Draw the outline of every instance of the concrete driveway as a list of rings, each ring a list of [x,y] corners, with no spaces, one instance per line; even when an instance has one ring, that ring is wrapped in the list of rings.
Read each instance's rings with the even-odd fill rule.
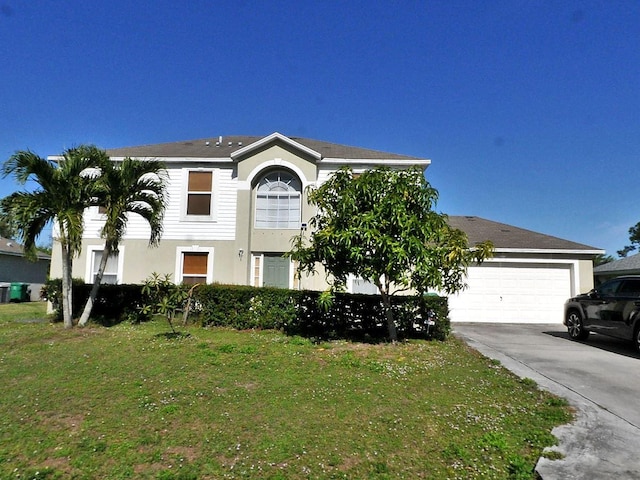
[[[520,377],[533,379],[543,388],[567,399],[577,410],[577,418],[574,423],[556,428],[553,432],[561,443],[552,449],[566,456],[560,460],[540,459],[536,469],[544,480],[563,479],[640,479],[640,357],[630,344],[594,334],[585,343],[570,340],[563,325],[462,323],[454,323],[452,327],[454,334],[488,357],[496,359]]]

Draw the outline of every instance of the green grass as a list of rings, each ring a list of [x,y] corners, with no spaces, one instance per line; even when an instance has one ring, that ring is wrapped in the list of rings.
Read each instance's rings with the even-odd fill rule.
[[[220,479],[341,479],[449,478],[534,479],[533,468],[544,447],[555,443],[550,429],[572,419],[567,403],[537,389],[531,381],[522,381],[458,341],[371,345],[336,342],[315,345],[307,340],[270,331],[259,332],[188,328],[189,335],[169,339],[167,322],[65,330],[60,324],[19,322],[12,319],[43,317],[44,306],[0,304],[0,479]],[[30,312],[19,312],[21,305]]]

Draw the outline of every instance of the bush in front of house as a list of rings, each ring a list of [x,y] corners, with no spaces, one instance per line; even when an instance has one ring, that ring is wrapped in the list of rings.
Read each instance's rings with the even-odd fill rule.
[[[140,313],[142,305],[142,285],[132,284],[125,284],[117,285],[103,284],[94,303],[91,318],[93,322],[106,326],[111,326],[126,320],[139,321],[141,317]],[[48,279],[41,291],[42,298],[50,302],[54,309],[53,321],[62,321],[61,301],[62,291],[62,279]],[[92,286],[91,284],[85,284],[81,279],[73,279],[73,299],[72,310],[75,316],[80,314],[89,296]]]
[[[361,341],[386,339],[388,332],[381,301],[378,295],[336,293],[327,309],[323,308],[320,300],[321,292],[235,285],[210,284],[198,286],[193,293],[191,318],[197,318],[201,326],[220,326],[238,329],[272,329],[281,330],[291,335],[298,335],[319,340],[330,339],[351,339]],[[418,296],[398,296],[392,298],[392,307],[400,338],[433,338],[444,341],[450,332],[447,298],[433,295]],[[145,297],[142,293],[143,285],[102,285],[94,306],[92,321],[107,326],[126,321],[140,322],[147,319],[148,315],[143,314]],[[61,322],[62,316],[60,311],[61,279],[53,279],[46,283],[42,291],[43,298],[52,302],[56,310],[55,319]],[[91,285],[75,279],[73,283],[73,312],[80,312],[90,293]],[[435,325],[427,327],[427,320],[435,320]]]
[[[347,338],[357,340],[376,340],[385,339],[388,334],[384,310],[379,295],[336,293],[329,307],[324,309],[319,299],[323,293],[312,291],[303,291],[298,294],[297,315],[292,322],[284,326],[286,332],[293,334],[321,339]],[[392,298],[392,307],[399,338],[433,338],[444,340],[450,332],[447,298],[438,296],[400,296]],[[435,325],[427,327],[427,320],[433,320]]]
[[[339,293],[335,294],[329,308],[322,308],[320,300],[321,292],[289,290],[273,288],[215,284],[201,286],[194,295],[200,312],[201,323],[205,326],[224,326],[240,329],[254,328],[283,330],[289,334],[319,339],[330,339],[345,338],[357,340],[373,339],[377,340],[387,338],[387,328],[381,301],[378,295]],[[392,298],[392,306],[401,338],[433,338],[444,340],[450,332],[447,298],[438,296],[401,296]],[[435,324],[427,329],[426,320],[434,320]]]
[[[293,290],[280,289],[267,287],[258,288],[249,286],[212,284],[200,286],[194,294],[194,299],[198,307],[200,321],[203,326],[224,326],[239,329],[284,329],[284,326],[293,321],[296,314],[295,298],[298,292]]]

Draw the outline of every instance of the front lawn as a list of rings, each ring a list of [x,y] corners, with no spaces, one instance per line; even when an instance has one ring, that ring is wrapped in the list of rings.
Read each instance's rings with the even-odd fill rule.
[[[375,345],[340,342],[318,344],[272,331],[238,331],[192,327],[181,330],[191,335],[170,339],[166,322],[66,330],[59,324],[17,321],[16,305],[0,305],[0,479],[217,479],[452,478],[535,478],[533,468],[544,447],[555,442],[550,429],[572,419],[566,402],[537,389],[531,381],[521,380],[456,340]],[[22,320],[44,315],[44,305],[41,310],[23,315]]]

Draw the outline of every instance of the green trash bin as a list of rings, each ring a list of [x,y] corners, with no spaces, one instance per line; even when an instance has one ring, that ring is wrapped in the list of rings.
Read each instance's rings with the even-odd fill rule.
[[[29,301],[30,297],[28,287],[29,289],[29,284],[20,282],[12,282],[10,288],[10,301],[15,302],[20,302]]]

